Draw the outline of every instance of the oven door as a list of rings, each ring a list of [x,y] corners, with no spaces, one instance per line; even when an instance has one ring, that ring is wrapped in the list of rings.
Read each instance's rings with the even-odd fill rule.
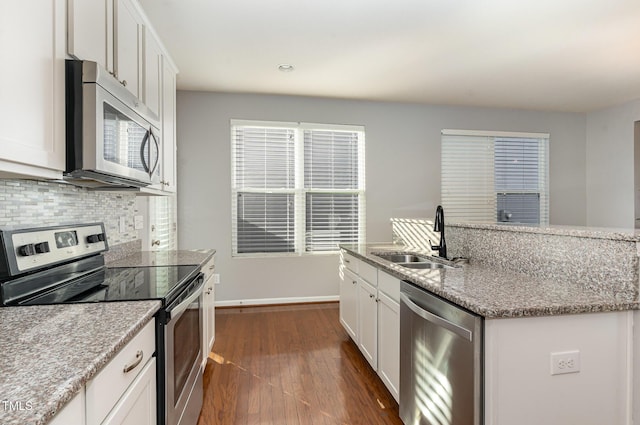
[[[195,290],[175,307],[169,306],[167,313],[170,318],[165,327],[165,350],[166,366],[165,385],[166,425],[195,425],[198,420],[203,401],[202,362],[203,302],[203,295],[204,281],[200,274]]]

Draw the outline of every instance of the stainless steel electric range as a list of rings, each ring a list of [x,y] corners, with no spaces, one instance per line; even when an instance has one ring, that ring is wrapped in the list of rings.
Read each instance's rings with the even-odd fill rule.
[[[202,296],[204,281],[199,265],[109,268],[105,265],[103,253],[108,250],[107,234],[102,223],[37,228],[0,230],[0,305],[4,307],[92,302],[111,302],[141,300],[159,300],[162,306],[156,316],[157,395],[158,425],[196,425],[201,408],[203,395],[201,361],[203,318]]]

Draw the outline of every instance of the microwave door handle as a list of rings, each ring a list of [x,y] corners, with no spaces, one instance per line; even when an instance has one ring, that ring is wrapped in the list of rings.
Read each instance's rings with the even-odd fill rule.
[[[151,177],[155,172],[158,166],[159,162],[160,152],[160,148],[159,143],[157,137],[154,136],[151,129],[150,128],[149,133],[150,137],[153,141],[156,147],[156,153],[155,162],[153,168],[151,169],[149,173]],[[149,151],[150,152],[149,157],[151,160],[151,152]]]
[[[140,153],[140,155],[143,167],[146,172],[150,172],[149,167],[145,159],[145,147],[148,143],[150,134],[150,130],[147,130],[141,144]]]

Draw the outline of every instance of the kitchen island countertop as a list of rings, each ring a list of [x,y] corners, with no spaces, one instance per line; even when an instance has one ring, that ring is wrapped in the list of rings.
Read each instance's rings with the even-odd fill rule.
[[[87,382],[99,372],[152,318],[162,304],[158,301],[91,303],[0,308],[0,399],[4,405],[0,405],[0,424],[5,425],[44,425],[75,396]]]
[[[497,269],[473,263],[450,269],[408,269],[373,255],[382,252],[411,252],[429,256],[432,252],[421,252],[396,244],[368,244],[366,245],[340,245],[343,249],[360,259],[399,279],[408,281],[439,296],[486,318],[499,318],[555,315],[630,310],[639,308],[640,304],[637,297],[631,296],[626,293],[613,293],[597,292],[573,282],[566,282],[561,279],[548,279],[526,275],[518,272]]]

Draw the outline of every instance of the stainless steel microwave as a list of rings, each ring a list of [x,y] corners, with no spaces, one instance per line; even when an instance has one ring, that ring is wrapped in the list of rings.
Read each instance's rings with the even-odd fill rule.
[[[95,62],[72,60],[66,60],[66,164],[65,179],[71,183],[96,189],[137,188],[160,182],[161,131],[158,117],[106,70]]]

